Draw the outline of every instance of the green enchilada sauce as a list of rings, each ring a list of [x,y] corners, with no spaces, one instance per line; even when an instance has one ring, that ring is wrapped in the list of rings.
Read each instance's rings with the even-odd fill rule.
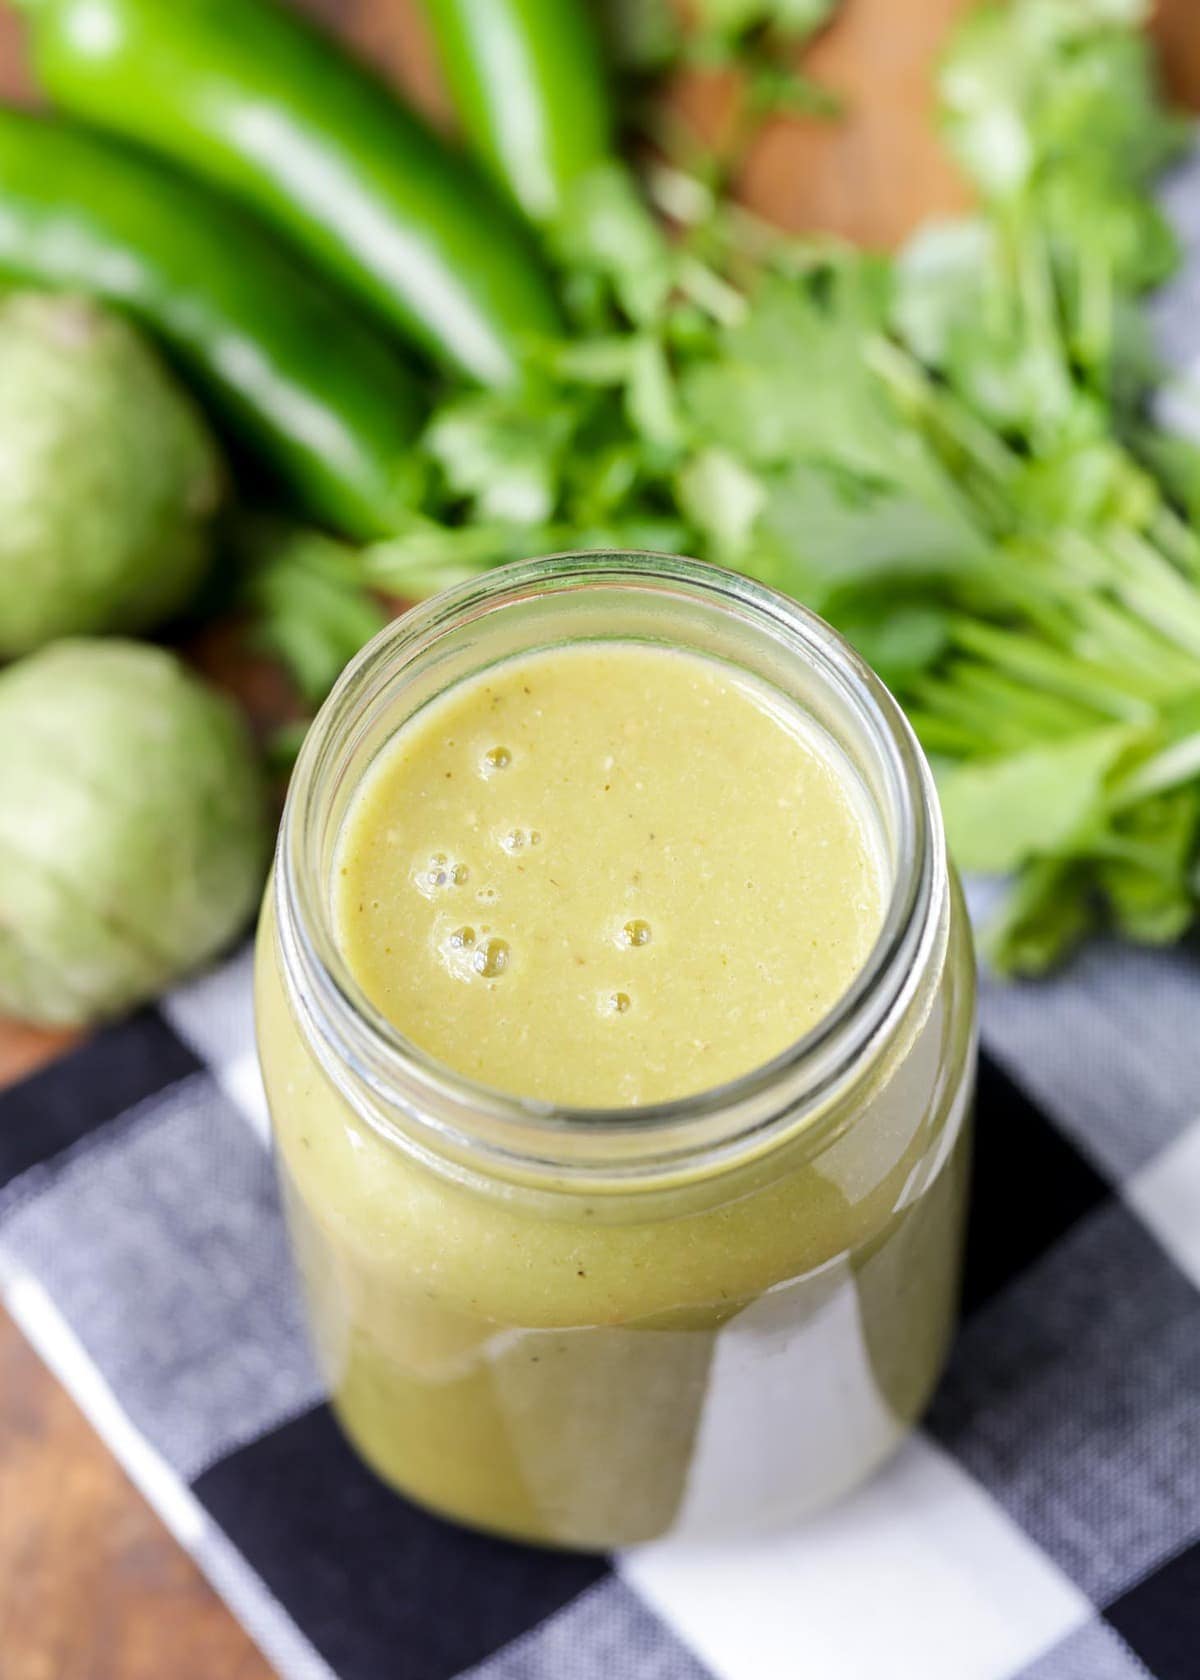
[[[670,1531],[721,1532],[790,1516],[851,1484],[892,1448],[925,1401],[941,1361],[953,1312],[963,1183],[962,1109],[971,964],[948,913],[941,958],[882,1060],[857,1088],[852,1125],[830,1125],[828,1146],[814,1153],[801,1139],[745,1168],[670,1195],[525,1197],[460,1181],[377,1134],[336,1094],[308,1048],[282,984],[270,916],[260,941],[259,1033],[293,1235],[338,1416],[368,1461],[400,1489],[450,1516],[527,1539],[604,1548]],[[574,1106],[634,1107],[706,1091],[770,1061],[828,1013],[864,965],[880,928],[889,881],[870,805],[852,767],[809,717],[754,679],[701,656],[645,644],[587,643],[511,659],[453,688],[400,727],[363,776],[342,824],[331,885],[333,923],[346,963],[373,1004],[424,1054],[492,1089]]]

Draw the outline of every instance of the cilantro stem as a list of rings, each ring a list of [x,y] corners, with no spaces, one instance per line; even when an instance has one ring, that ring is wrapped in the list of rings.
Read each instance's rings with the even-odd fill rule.
[[[1074,342],[1075,355],[1090,371],[1097,382],[1110,362],[1113,342],[1115,303],[1111,262],[1093,252],[1082,252],[1075,265],[1078,321]]]
[[[979,420],[947,388],[936,384],[920,362],[894,341],[878,334],[868,341],[863,352],[868,364],[907,408],[932,420],[946,435],[984,474],[989,496],[1010,486],[1019,469],[1019,461],[1011,449],[986,423]],[[992,502],[998,520],[1003,524],[1007,518],[1007,502],[997,493]]]
[[[644,180],[651,203],[671,221],[687,227],[698,226],[709,222],[717,212],[719,201],[709,185],[692,173],[658,160],[647,169]]]
[[[1200,656],[1200,597],[1184,577],[1135,531],[1126,529],[1113,531],[1109,537],[1109,546],[1119,565],[1117,588],[1122,598],[1165,636],[1190,653]]]
[[[1200,731],[1171,744],[1140,764],[1114,787],[1111,794],[1111,806],[1116,811],[1125,810],[1145,799],[1200,778]]]
[[[1159,502],[1150,524],[1150,534],[1158,544],[1174,561],[1200,582],[1200,542],[1195,533],[1167,502]]]
[[[1096,715],[1059,697],[1038,692],[1000,673],[969,662],[959,662],[942,675],[924,678],[913,689],[918,708],[973,731],[975,754],[988,757],[1009,751],[1018,751],[1045,738],[1063,736],[1097,725]]]
[[[978,731],[916,705],[907,705],[906,710],[910,722],[927,754],[932,756],[943,755],[952,759],[969,758],[977,752],[980,745]]]
[[[954,644],[993,663],[1018,678],[1036,682],[1060,696],[1120,721],[1151,723],[1156,715],[1156,707],[1144,696],[1117,685],[1110,669],[1060,651],[1029,636],[987,625],[971,619],[959,618],[950,629]]]
[[[749,310],[744,294],[722,279],[714,269],[691,254],[684,254],[679,257],[677,280],[681,293],[723,327],[734,327],[744,320]]]
[[[1045,236],[1031,219],[1024,218],[1010,229],[1019,297],[1024,305],[1026,337],[1031,344],[1041,347],[1056,390],[1052,411],[1061,414],[1069,410],[1074,395],[1068,359],[1060,328],[1053,271]]]
[[[1148,695],[1159,699],[1171,693],[1194,685],[1196,678],[1194,662],[1149,627],[1099,596],[1084,596],[1077,603],[1079,629],[1074,644],[1078,652],[1096,662],[1108,662],[1113,670],[1120,666],[1128,679],[1137,679]]]

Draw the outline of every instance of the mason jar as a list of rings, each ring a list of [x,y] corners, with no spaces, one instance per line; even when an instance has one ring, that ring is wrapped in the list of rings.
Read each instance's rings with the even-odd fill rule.
[[[845,1492],[887,1458],[925,1407],[944,1360],[957,1306],[975,1044],[973,955],[929,770],[895,701],[844,641],[810,612],[759,584],[691,560],[607,552],[519,563],[442,594],[386,628],[348,668],[308,734],[292,780],[259,936],[256,989],[259,1046],[288,1221],[317,1351],[341,1426],[367,1462],[397,1490],[448,1518],[525,1541],[601,1550],[672,1534],[723,1538],[790,1522]],[[864,968],[831,1012],[774,1060],[718,1088],[654,1107],[570,1110],[485,1089],[435,1061],[376,1012],[340,955],[330,912],[334,849],[348,805],[376,756],[401,724],[453,685],[518,654],[607,639],[650,641],[715,658],[771,686],[826,731],[854,768],[877,824],[887,873],[884,924]]]

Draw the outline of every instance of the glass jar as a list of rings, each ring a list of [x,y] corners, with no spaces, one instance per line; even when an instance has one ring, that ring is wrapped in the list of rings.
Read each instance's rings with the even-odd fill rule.
[[[546,1544],[608,1549],[670,1533],[724,1537],[789,1521],[844,1492],[888,1456],[923,1409],[943,1363],[957,1304],[975,1040],[973,959],[963,905],[949,871],[931,775],[894,700],[841,639],[798,605],[753,582],[695,562],[650,555],[588,554],[511,565],[432,600],[387,628],[349,667],[309,733],[294,774],[259,938],[257,1030],[288,1217],[317,1347],[341,1424],[367,1461],[398,1490],[445,1515],[487,1530]],[[331,928],[332,853],[347,804],[373,757],[402,722],[449,686],[513,654],[599,638],[648,639],[729,661],[771,684],[821,722],[857,770],[879,823],[889,876],[885,924],[867,966],[830,1016],[774,1061],[720,1088],[658,1107],[568,1111],[479,1088],[432,1060],[375,1012],[341,959]]]

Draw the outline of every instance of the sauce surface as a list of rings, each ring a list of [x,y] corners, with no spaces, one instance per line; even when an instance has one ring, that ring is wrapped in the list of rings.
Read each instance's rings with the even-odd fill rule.
[[[716,1086],[769,1061],[826,1015],[862,968],[881,927],[885,889],[881,851],[864,792],[846,758],[818,725],[780,694],[749,676],[699,655],[645,644],[598,641],[509,659],[449,690],[402,726],[378,755],[351,802],[338,843],[334,877],[334,925],[346,961],[373,1004],[413,1042],[454,1070],[497,1090],[578,1106],[627,1106],[674,1099]]]

